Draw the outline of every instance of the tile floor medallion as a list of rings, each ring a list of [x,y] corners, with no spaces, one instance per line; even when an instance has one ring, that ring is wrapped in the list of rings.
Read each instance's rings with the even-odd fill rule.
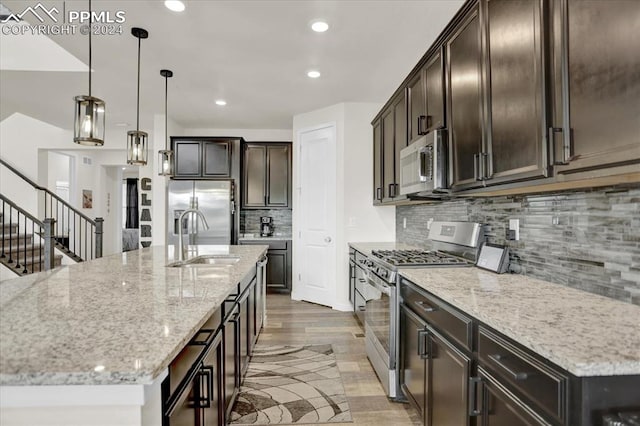
[[[250,362],[247,374],[231,414],[231,425],[270,425],[336,423],[353,421],[332,347],[328,345],[291,346],[258,345]]]

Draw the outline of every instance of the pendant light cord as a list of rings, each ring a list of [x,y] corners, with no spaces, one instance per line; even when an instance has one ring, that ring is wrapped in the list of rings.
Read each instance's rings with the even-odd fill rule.
[[[139,109],[140,91],[140,61],[141,41],[141,37],[138,37],[139,42],[138,51],[138,63],[137,84],[137,120],[136,131],[139,131],[139,115],[140,107]]]
[[[168,95],[168,75],[169,74],[165,75],[165,150],[169,149],[168,148]]]
[[[92,13],[91,0],[89,0],[89,12],[90,16],[89,31],[89,97],[91,97],[92,75],[92,45],[91,41],[92,41],[91,35],[92,31]]]

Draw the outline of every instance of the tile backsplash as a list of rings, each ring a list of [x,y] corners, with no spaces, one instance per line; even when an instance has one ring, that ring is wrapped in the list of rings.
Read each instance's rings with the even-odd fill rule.
[[[439,203],[396,207],[396,235],[399,242],[427,247],[428,220],[472,221],[484,224],[488,242],[509,245],[512,271],[627,302],[640,305],[640,187],[635,185],[627,187],[612,187],[576,192],[452,200]],[[509,219],[520,219],[520,241],[506,241]],[[406,218],[406,229],[402,226]]]
[[[292,217],[290,209],[261,209],[257,210],[241,210],[240,217],[240,232],[258,234],[260,231],[260,217],[265,216],[273,216],[274,230],[275,235],[283,235],[290,236],[292,232]]]

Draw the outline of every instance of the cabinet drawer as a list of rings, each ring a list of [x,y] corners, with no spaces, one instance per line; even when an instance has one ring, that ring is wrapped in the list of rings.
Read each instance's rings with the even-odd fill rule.
[[[478,355],[480,365],[492,371],[499,380],[523,394],[547,414],[564,423],[566,416],[566,397],[568,378],[560,372],[540,362],[530,355],[484,327],[479,326]]]
[[[473,320],[459,312],[459,311],[436,298],[414,287],[410,282],[403,279],[401,283],[401,293],[404,304],[435,328],[469,351],[473,351]]]

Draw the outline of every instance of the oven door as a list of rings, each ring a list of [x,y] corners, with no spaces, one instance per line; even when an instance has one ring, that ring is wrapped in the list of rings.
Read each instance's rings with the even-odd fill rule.
[[[379,351],[383,351],[386,356],[387,360],[390,360],[391,349],[393,345],[391,332],[392,328],[392,308],[395,301],[395,287],[389,285],[380,279],[371,272],[368,278],[368,284],[367,295],[365,295],[366,304],[365,317],[365,331],[367,339],[373,341]]]

